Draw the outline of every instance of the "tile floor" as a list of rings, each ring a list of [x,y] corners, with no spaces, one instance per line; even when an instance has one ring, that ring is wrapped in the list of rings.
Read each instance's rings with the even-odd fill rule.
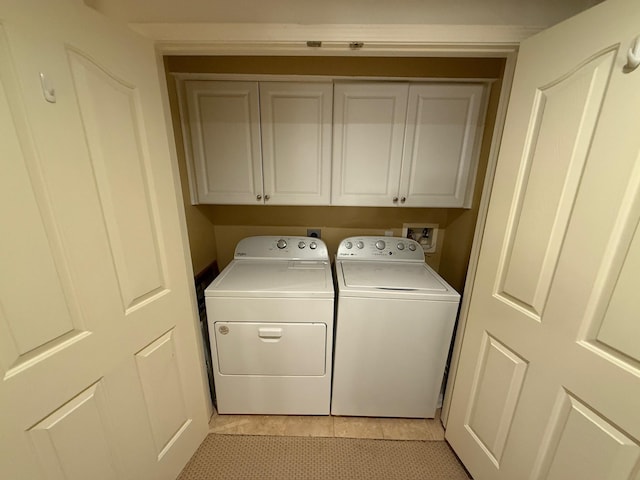
[[[297,436],[362,438],[404,440],[444,440],[444,430],[439,419],[440,410],[437,410],[435,419],[374,418],[364,417],[309,416],[233,415],[222,415],[214,414],[209,425],[210,433],[256,435]]]

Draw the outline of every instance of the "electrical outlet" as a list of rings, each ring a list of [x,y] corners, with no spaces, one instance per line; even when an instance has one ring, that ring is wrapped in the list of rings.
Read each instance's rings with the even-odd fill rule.
[[[321,229],[314,229],[308,228],[307,231],[307,236],[320,239],[321,237]]]

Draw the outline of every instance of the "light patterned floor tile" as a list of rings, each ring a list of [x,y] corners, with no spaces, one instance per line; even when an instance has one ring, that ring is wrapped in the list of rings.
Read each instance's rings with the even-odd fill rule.
[[[311,416],[239,415],[213,415],[208,428],[211,433],[228,434],[329,437],[368,438],[381,439],[410,440],[428,440],[439,441],[444,440],[444,430],[439,419],[439,411],[434,419],[371,418],[367,417]]]
[[[235,433],[249,435],[284,435],[285,427],[287,420],[287,416],[273,415],[252,415],[249,422],[239,424]]]
[[[334,437],[334,426],[333,417],[327,416],[292,416],[287,419],[284,434],[290,436],[330,437]]]
[[[427,429],[426,421],[423,419],[408,419],[386,418],[381,418],[380,421],[383,433],[385,439],[404,440],[428,440],[429,435]]]
[[[236,434],[239,426],[251,423],[253,417],[249,415],[220,415],[216,414],[213,415],[209,424],[209,429],[210,433],[215,433]]]
[[[437,414],[435,419],[429,419],[425,420],[426,427],[427,431],[427,440],[436,440],[440,441],[444,440],[444,436],[445,432],[438,415]]]
[[[362,438],[384,439],[384,436],[379,418],[359,417],[342,417],[336,416],[334,419],[334,433],[335,437]]]

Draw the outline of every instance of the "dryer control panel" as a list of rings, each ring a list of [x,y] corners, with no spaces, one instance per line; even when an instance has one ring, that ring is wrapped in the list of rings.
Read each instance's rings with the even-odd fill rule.
[[[325,261],[329,260],[328,250],[324,242],[318,238],[310,237],[274,236],[256,236],[243,239],[237,244],[234,255],[235,259],[257,258],[264,259],[296,260]]]
[[[424,262],[424,253],[422,248],[419,243],[411,239],[396,237],[387,237],[364,236],[360,237],[352,237],[344,239],[339,245],[336,259],[363,260],[413,261],[418,262]]]

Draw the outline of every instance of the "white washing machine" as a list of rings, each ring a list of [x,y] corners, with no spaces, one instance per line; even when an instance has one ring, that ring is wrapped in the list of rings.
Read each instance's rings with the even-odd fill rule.
[[[341,241],[336,256],[336,271],[338,290],[336,323],[332,404],[331,411],[332,415],[386,417],[433,418],[436,409],[460,298],[459,294],[425,263],[423,251],[418,243],[410,239],[389,237],[353,237]]]
[[[335,296],[330,262],[326,245],[319,239],[307,237],[285,237],[261,236],[242,239],[235,248],[234,259],[205,290],[205,296],[211,344],[214,380],[218,412],[222,414],[330,414],[330,405],[334,301]]]

